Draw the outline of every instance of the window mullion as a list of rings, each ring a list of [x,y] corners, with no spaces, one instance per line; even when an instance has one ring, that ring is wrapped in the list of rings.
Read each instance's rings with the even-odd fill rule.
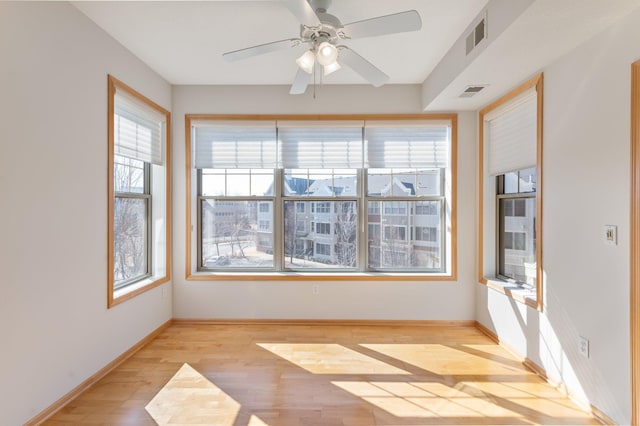
[[[152,207],[152,202],[151,195],[145,199],[146,207],[146,238],[144,239],[145,249],[145,255],[146,275],[151,276],[153,270],[152,259],[152,252],[153,248],[150,237],[152,234],[152,220],[153,216]]]
[[[147,233],[145,237],[145,252],[146,260],[145,258],[146,272],[148,276],[152,276],[153,267],[152,263],[153,245],[151,242],[151,238],[153,230],[153,213],[152,208],[153,204],[152,195],[152,185],[153,185],[151,169],[152,165],[149,163],[145,163],[144,174],[146,201],[146,229]]]
[[[284,270],[284,265],[285,261],[284,256],[284,210],[283,206],[284,200],[284,169],[276,169],[275,172],[274,198],[273,211],[273,237],[274,267],[277,273]]]
[[[199,194],[197,198],[197,233],[197,244],[196,253],[197,251],[196,267],[199,271],[203,266],[203,252],[202,248],[203,243],[202,232],[202,216],[204,197]]]
[[[360,201],[358,211],[358,225],[359,231],[357,236],[358,246],[358,269],[361,271],[368,271],[368,228],[367,224],[368,220],[368,195],[366,190],[367,186],[367,174],[365,169],[359,169],[357,173],[359,197]]]
[[[447,200],[445,196],[441,196],[440,205],[440,222],[439,220],[440,228],[440,242],[441,246],[442,260],[440,270],[443,271],[445,270],[445,266],[448,262],[447,255],[448,251],[447,248],[447,231],[446,222]],[[440,193],[444,195],[444,192]]]

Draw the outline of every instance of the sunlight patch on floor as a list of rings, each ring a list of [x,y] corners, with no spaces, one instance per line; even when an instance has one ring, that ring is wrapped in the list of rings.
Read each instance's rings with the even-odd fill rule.
[[[233,426],[241,405],[193,368],[186,362],[180,369],[146,406],[145,408],[159,426],[184,424],[195,425],[208,425]],[[266,425],[256,419],[256,423],[250,423],[251,426],[261,426]]]
[[[259,418],[254,415],[252,415],[249,420],[249,422],[247,426],[269,426],[268,424],[263,421]]]
[[[258,343],[259,346],[287,360],[313,374],[397,374],[408,375],[408,372],[338,344],[311,344],[289,343]]]
[[[384,355],[412,365],[426,371],[441,375],[449,374],[454,371],[460,375],[486,374],[503,375],[523,375],[522,368],[506,365],[499,359],[492,359],[492,355],[481,356],[469,353],[451,346],[436,344],[364,344],[360,346]]]
[[[487,417],[491,416],[515,418],[522,417],[517,413],[494,404],[489,398],[477,398],[464,391],[450,387],[440,383],[422,382],[409,383],[401,382],[360,382],[335,381],[331,383],[344,390],[397,417],[415,417],[419,418],[440,417]]]

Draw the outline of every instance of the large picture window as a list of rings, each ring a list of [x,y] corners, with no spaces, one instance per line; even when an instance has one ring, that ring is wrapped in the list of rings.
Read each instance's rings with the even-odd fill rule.
[[[416,273],[450,277],[453,271],[452,240],[452,190],[455,186],[452,177],[452,116],[437,120],[421,119],[385,121],[379,120],[290,120],[229,120],[186,117],[190,134],[187,157],[191,159],[189,190],[195,194],[197,209],[188,204],[189,219],[196,225],[190,233],[188,252],[195,253],[187,275],[205,277],[208,273],[225,274],[259,272],[309,272],[338,275],[346,273]]]
[[[108,281],[108,306],[112,306],[167,281],[169,277],[169,191],[169,157],[168,153],[170,113],[109,75],[109,123],[108,130],[109,152],[109,203],[108,250],[109,258]]]

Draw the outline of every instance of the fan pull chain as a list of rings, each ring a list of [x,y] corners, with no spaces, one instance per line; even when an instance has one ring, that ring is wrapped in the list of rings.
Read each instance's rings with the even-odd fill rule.
[[[313,98],[315,101],[316,97],[316,75],[317,65],[314,64],[313,71]]]

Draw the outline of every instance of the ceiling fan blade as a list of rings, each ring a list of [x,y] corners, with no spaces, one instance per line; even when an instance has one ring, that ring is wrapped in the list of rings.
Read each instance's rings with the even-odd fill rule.
[[[396,33],[415,31],[421,29],[422,23],[421,18],[418,12],[414,10],[407,11],[394,14],[381,16],[351,23],[344,25],[344,29],[351,38],[359,38],[377,36]]]
[[[302,94],[305,92],[308,85],[311,79],[311,74],[306,73],[303,69],[298,68],[296,76],[292,85],[290,89],[290,94]]]
[[[321,23],[318,17],[312,7],[307,0],[286,0],[286,5],[292,14],[297,18],[299,22],[307,26],[319,26]]]
[[[385,84],[389,80],[389,76],[354,51],[344,46],[339,46],[340,50],[339,61],[349,67],[368,81],[375,87],[379,87]]]
[[[297,46],[302,40],[295,38],[293,39],[287,39],[263,44],[228,52],[222,54],[223,58],[228,62],[244,59],[250,57]]]

